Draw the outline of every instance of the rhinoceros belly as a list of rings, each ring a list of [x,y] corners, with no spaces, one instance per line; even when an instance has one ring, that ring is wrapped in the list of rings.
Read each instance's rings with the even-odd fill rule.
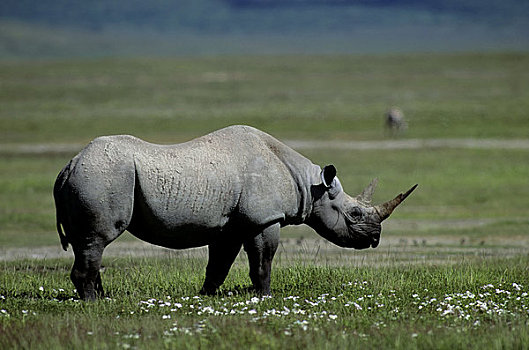
[[[227,176],[226,171],[211,161],[198,165],[188,160],[183,167],[169,159],[154,167],[139,166],[135,190],[133,216],[128,230],[137,237],[151,243],[172,248],[186,248],[206,245],[218,238],[237,204],[239,192],[234,184],[233,177]]]

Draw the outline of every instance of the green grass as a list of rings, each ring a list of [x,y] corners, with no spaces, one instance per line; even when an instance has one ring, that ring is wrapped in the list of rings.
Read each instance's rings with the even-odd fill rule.
[[[109,298],[93,303],[78,302],[67,277],[69,265],[65,260],[25,261],[5,263],[1,265],[0,310],[0,346],[11,348],[172,348],[198,348],[204,346],[223,348],[385,348],[405,349],[414,348],[526,348],[529,344],[528,314],[529,310],[527,257],[483,259],[473,262],[463,260],[459,265],[422,266],[410,263],[398,266],[376,267],[328,267],[320,265],[275,265],[272,298],[259,298],[239,288],[249,284],[246,268],[237,262],[220,294],[213,297],[196,297],[206,261],[198,259],[165,258],[107,260],[103,277]]]
[[[526,112],[529,108],[529,54],[465,55],[337,56],[229,57],[181,59],[119,59],[10,63],[0,63],[1,88],[0,93],[0,137],[3,142],[86,142],[100,134],[130,133],[154,141],[175,142],[191,138],[230,124],[250,124],[284,138],[335,139],[379,139],[383,137],[382,114],[393,105],[401,106],[411,124],[406,137],[466,137],[525,138],[529,133]]]
[[[110,299],[90,304],[77,301],[68,275],[72,259],[15,260],[10,252],[38,252],[45,245],[59,249],[52,193],[53,183],[58,172],[82,145],[102,134],[130,133],[154,142],[172,143],[187,140],[226,125],[241,123],[256,126],[282,139],[331,140],[385,140],[381,116],[392,104],[402,107],[410,127],[400,138],[469,138],[526,139],[529,134],[528,54],[463,54],[455,55],[237,57],[161,59],[121,59],[33,62],[0,62],[0,348],[235,348],[524,348],[529,346],[527,295],[529,288],[526,251],[529,223],[527,217],[529,154],[527,150],[430,148],[407,150],[342,150],[310,149],[302,152],[318,165],[335,164],[344,189],[354,196],[374,177],[380,178],[374,201],[382,202],[417,183],[421,186],[384,224],[382,243],[378,249],[355,252],[332,249],[313,239],[318,238],[310,229],[285,228],[273,273],[273,299],[255,299],[240,287],[250,285],[243,253],[236,263],[220,296],[193,298],[201,286],[206,261],[203,253],[165,253],[156,258],[125,257],[105,256],[104,283]],[[34,153],[13,151],[13,145],[73,143],[71,151]],[[134,239],[126,233],[120,240],[124,247]],[[170,302],[172,306],[160,306],[160,301]]]

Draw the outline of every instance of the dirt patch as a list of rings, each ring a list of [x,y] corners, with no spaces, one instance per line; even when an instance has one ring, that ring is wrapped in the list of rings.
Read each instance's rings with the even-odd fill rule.
[[[384,238],[379,247],[375,249],[358,250],[341,248],[323,239],[303,238],[282,238],[275,260],[276,264],[297,264],[312,263],[320,265],[341,266],[383,266],[399,264],[451,264],[471,259],[483,259],[489,257],[513,257],[527,254],[529,250],[529,238],[522,241],[511,241],[509,245],[473,244],[469,242],[463,243],[456,237],[400,237]],[[105,258],[169,257],[174,258],[207,258],[207,247],[182,250],[176,250],[159,247],[140,241],[134,242],[115,242],[108,246],[104,254]],[[69,258],[73,259],[73,254],[70,248],[66,253],[58,246],[54,246],[31,248],[12,248],[0,250],[0,261],[10,261],[24,259],[44,259]],[[242,249],[237,262],[247,264],[246,254]]]
[[[145,257],[171,255],[207,256],[207,247],[182,250],[175,250],[161,247],[139,241],[133,242],[114,242],[105,249],[104,256],[107,257]],[[69,257],[73,259],[74,255],[71,247],[66,251],[62,250],[59,244],[55,246],[48,246],[28,248],[24,247],[20,248],[14,248],[0,249],[0,261],[8,261],[24,259],[46,259],[67,258]]]
[[[443,148],[476,149],[500,149],[523,150],[529,150],[529,139],[511,139],[507,140],[495,139],[484,139],[464,138],[462,139],[411,139],[389,140],[359,141],[346,140],[342,141],[338,140],[322,141],[324,140],[283,140],[286,144],[295,149],[299,150],[322,149],[359,150],[383,150],[406,149]],[[0,144],[0,156],[42,155],[47,154],[62,154],[67,155],[74,154],[80,151],[86,145],[80,144],[28,143],[26,144]]]
[[[295,149],[303,150],[304,149],[329,149],[352,150],[383,150],[406,149],[443,148],[474,149],[514,149],[529,150],[529,140],[521,139],[511,139],[507,140],[493,139],[480,139],[466,138],[464,139],[413,139],[391,140],[369,141],[332,141],[310,140],[286,140],[285,143]]]

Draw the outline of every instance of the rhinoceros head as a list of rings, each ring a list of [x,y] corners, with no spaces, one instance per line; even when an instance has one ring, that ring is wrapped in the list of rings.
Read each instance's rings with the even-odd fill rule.
[[[376,179],[371,182],[360,195],[354,198],[345,193],[336,175],[336,170],[334,166],[330,165],[324,168],[321,173],[321,184],[313,185],[311,190],[313,203],[312,211],[306,222],[310,226],[320,235],[339,246],[360,249],[372,247],[377,247],[380,241],[381,224],[393,211],[418,185],[414,186],[404,194],[400,194],[393,199],[382,204],[373,206],[369,203],[377,183]]]

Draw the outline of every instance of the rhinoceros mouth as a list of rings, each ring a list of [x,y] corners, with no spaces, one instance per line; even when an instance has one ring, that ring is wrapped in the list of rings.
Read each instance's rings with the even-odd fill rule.
[[[380,241],[381,240],[377,238],[373,238],[371,243],[371,247],[374,248],[375,248],[379,245]]]

